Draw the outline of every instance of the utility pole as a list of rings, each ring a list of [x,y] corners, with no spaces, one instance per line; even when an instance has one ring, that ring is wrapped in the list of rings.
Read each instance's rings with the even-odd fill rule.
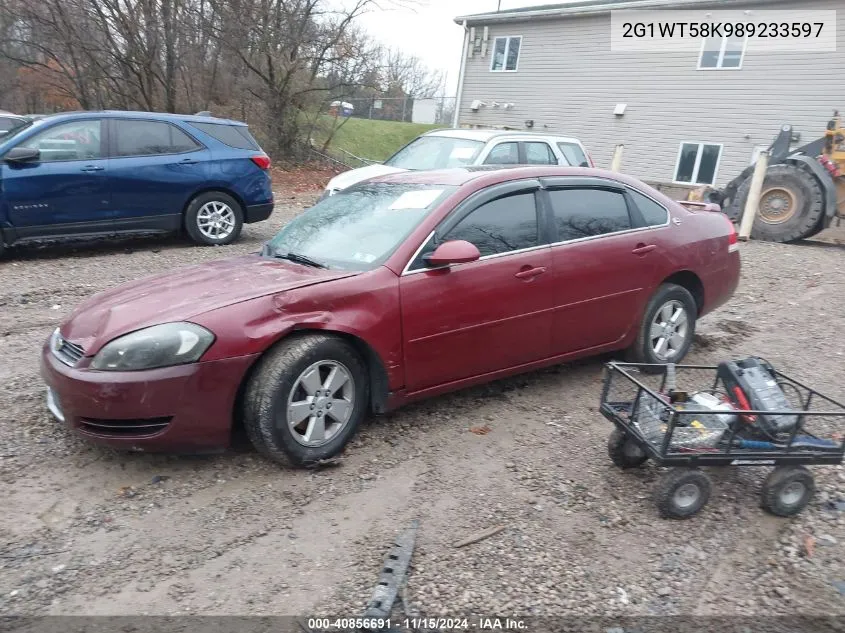
[[[497,5],[497,12],[500,12],[501,2],[501,0],[498,0]]]

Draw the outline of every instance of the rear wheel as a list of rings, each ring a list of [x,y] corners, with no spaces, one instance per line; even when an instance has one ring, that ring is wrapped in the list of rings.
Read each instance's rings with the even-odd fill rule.
[[[626,469],[638,467],[648,460],[648,456],[628,435],[618,428],[615,427],[608,439],[608,454],[612,462],[618,467],[622,469]]]
[[[759,210],[753,225],[752,238],[766,241],[781,242],[789,242],[806,238],[819,232],[823,226],[824,204],[824,193],[821,186],[814,176],[797,165],[791,164],[783,164],[770,167],[767,171],[761,192]],[[749,192],[752,178],[750,177],[740,186],[736,196],[736,204],[740,218],[745,206]]]
[[[693,341],[697,314],[697,306],[694,298],[687,289],[676,284],[667,283],[660,286],[647,305],[637,339],[628,351],[628,356],[633,362],[655,364],[679,363],[686,355]]]
[[[204,193],[197,196],[189,203],[185,216],[185,229],[192,239],[199,244],[208,245],[224,245],[229,244],[237,240],[242,230],[244,219],[244,213],[239,203],[230,196],[222,192],[213,191]]]

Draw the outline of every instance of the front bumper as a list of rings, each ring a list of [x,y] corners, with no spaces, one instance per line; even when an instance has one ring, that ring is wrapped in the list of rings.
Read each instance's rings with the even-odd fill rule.
[[[245,210],[245,215],[244,222],[248,224],[265,220],[269,218],[274,208],[274,204],[271,200],[271,202],[260,204],[247,206]]]
[[[201,452],[226,449],[230,442],[232,419],[238,390],[243,377],[257,355],[133,372],[92,371],[82,367],[70,367],[59,361],[45,344],[41,358],[41,374],[48,388],[47,405],[53,415],[76,433],[99,443],[126,450],[181,452]]]

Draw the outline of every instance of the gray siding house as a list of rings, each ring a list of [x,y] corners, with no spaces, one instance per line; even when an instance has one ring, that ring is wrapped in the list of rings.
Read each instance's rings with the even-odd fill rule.
[[[454,21],[465,26],[465,40],[454,125],[464,127],[498,127],[576,136],[586,145],[597,167],[608,167],[616,144],[625,144],[622,171],[654,183],[722,186],[736,176],[773,140],[782,124],[791,123],[803,144],[822,136],[834,109],[845,110],[845,0],[577,0],[568,3],[458,17]],[[800,51],[756,51],[753,44],[726,38],[693,51],[643,51],[634,53],[611,50],[611,10],[628,9],[745,9],[760,10],[839,10],[836,19],[837,52],[831,53]]]

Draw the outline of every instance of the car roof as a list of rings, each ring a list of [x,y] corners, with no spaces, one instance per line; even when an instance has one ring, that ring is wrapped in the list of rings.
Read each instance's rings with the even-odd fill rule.
[[[502,165],[486,165],[447,169],[406,171],[382,175],[366,179],[365,183],[379,182],[401,184],[415,184],[457,186],[462,186],[475,181],[479,187],[515,180],[561,176],[582,177],[595,177],[609,179],[641,189],[650,187],[644,183],[636,179],[617,172],[602,169],[551,165],[524,166]]]
[[[569,137],[551,133],[530,131],[487,129],[446,128],[432,130],[423,134],[423,136],[436,136],[456,138],[486,142],[496,138],[509,137],[532,137],[552,139],[558,140],[564,142],[572,142],[580,144],[579,140],[573,137]]]
[[[208,116],[153,112],[106,110],[100,111],[81,111],[65,112],[45,115],[36,119],[40,122],[71,121],[78,118],[87,118],[93,116],[99,116],[109,118],[121,118],[168,121],[178,120],[193,123],[205,123],[246,126],[246,124],[239,121]]]

